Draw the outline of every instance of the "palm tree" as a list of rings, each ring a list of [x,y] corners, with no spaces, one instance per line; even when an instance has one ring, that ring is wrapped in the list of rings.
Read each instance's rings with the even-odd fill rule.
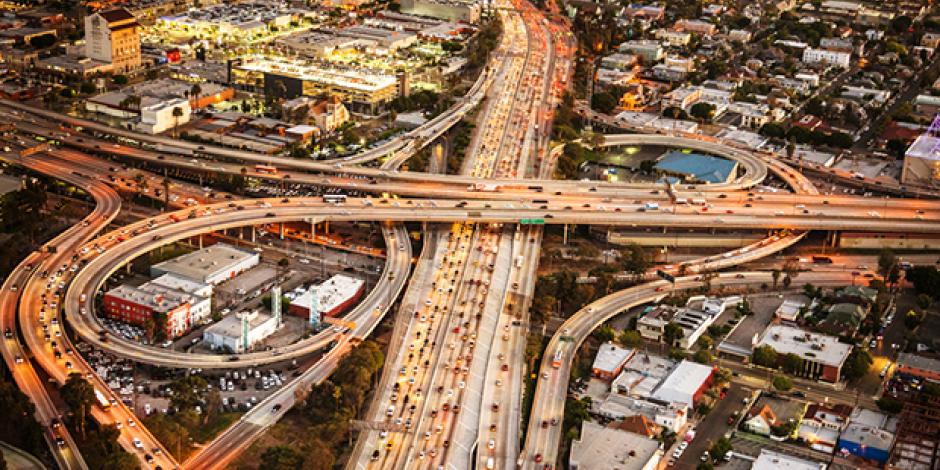
[[[85,437],[85,428],[86,418],[96,399],[93,386],[87,381],[83,377],[80,373],[71,373],[66,382],[59,391],[62,398],[75,414],[77,418],[79,429],[84,440]]]
[[[194,110],[198,108],[199,97],[202,91],[200,84],[193,84],[189,92],[189,95],[192,100],[191,106]]]
[[[161,183],[163,187],[164,197],[164,208],[167,209],[169,208],[170,192],[171,183],[170,178],[164,177]]]
[[[174,133],[178,139],[178,132],[179,118],[183,116],[183,110],[179,107],[174,107],[172,111],[172,115],[175,121],[174,128]]]

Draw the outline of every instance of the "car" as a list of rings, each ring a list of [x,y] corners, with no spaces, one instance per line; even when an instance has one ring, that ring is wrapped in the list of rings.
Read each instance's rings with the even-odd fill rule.
[[[154,457],[150,454],[146,454],[145,456],[145,460],[149,463],[153,463],[154,459]]]
[[[129,427],[135,427],[136,425],[135,421],[134,420],[129,418],[127,421]]]
[[[792,391],[792,396],[799,398],[806,398],[806,393],[805,393],[801,391],[794,391],[793,393]]]
[[[493,449],[495,448],[495,441],[494,439],[490,439],[488,442],[487,447],[492,450]]]
[[[281,410],[282,409],[282,405],[280,404],[275,404],[272,408],[272,413],[275,413]]]
[[[537,453],[534,456],[534,461],[537,463],[541,463],[543,458],[542,455],[543,454]]]
[[[136,449],[143,449],[143,445],[141,440],[140,439],[135,437],[134,439],[133,437],[133,444]]]

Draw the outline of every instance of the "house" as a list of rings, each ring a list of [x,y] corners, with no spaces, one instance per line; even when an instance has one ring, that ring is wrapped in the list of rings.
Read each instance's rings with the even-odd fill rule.
[[[644,415],[635,415],[627,417],[620,421],[611,423],[610,427],[623,431],[630,432],[652,438],[659,436],[663,428],[648,417]]]
[[[774,316],[784,321],[795,322],[798,318],[801,311],[807,307],[805,302],[798,300],[787,299],[774,311]]]
[[[868,310],[859,305],[851,303],[838,303],[829,307],[827,317],[817,325],[818,330],[831,334],[841,336],[851,336],[856,333],[865,317],[867,316]]]
[[[600,346],[592,367],[592,372],[593,376],[605,381],[609,382],[619,375],[625,363],[635,354],[635,350],[627,348],[622,348],[610,342],[608,342]]]
[[[835,297],[841,302],[852,303],[860,305],[870,305],[876,302],[877,296],[877,290],[875,289],[863,286],[847,286],[835,291]]]
[[[767,403],[760,407],[752,407],[748,412],[748,417],[745,421],[744,425],[747,430],[753,433],[765,436],[771,435],[771,428],[778,423],[778,417]]]
[[[812,449],[830,454],[835,451],[841,431],[846,427],[850,415],[853,410],[851,406],[843,404],[827,405],[814,403],[808,406],[798,429],[797,437],[807,444]]]

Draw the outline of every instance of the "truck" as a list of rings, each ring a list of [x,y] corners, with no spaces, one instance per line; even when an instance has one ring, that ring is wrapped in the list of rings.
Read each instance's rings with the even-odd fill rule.
[[[476,183],[468,186],[468,191],[487,192],[497,192],[500,190],[500,186],[496,184],[488,183]]]
[[[99,406],[103,410],[107,410],[110,408],[111,404],[105,395],[96,387],[94,389],[94,393]]]
[[[524,259],[522,255],[518,255],[515,260],[515,264],[516,268],[521,268],[523,264]]]
[[[703,198],[692,198],[691,200],[690,198],[690,203],[694,205],[705,205],[707,201]]]
[[[468,217],[472,217],[477,218],[482,216],[481,212],[479,211],[470,211],[467,213]]]

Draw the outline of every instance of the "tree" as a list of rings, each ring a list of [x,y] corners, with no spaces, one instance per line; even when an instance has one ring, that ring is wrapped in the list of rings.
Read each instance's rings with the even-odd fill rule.
[[[76,416],[78,427],[81,434],[84,440],[86,433],[86,420],[96,399],[93,386],[79,373],[71,373],[65,383],[60,390],[60,395]]]
[[[174,133],[178,136],[178,132],[179,120],[184,114],[182,108],[178,107],[174,107],[172,110],[172,115],[174,118]]]
[[[202,91],[200,84],[193,84],[189,91],[189,95],[192,99],[192,103],[191,108],[194,109],[198,109],[199,102],[199,98]]]
[[[31,38],[29,42],[30,46],[37,49],[44,49],[49,47],[55,44],[57,40],[56,35],[49,33],[51,34],[45,34]]]
[[[179,411],[184,412],[192,410],[203,402],[205,393],[207,389],[207,382],[202,377],[191,375],[175,380],[169,384],[170,389],[173,393],[170,400],[171,405]]]
[[[603,92],[594,93],[591,98],[591,108],[601,113],[608,114],[612,112],[617,107],[617,98],[607,91],[601,91]]]
[[[685,119],[689,116],[683,109],[674,106],[670,106],[662,110],[662,116],[673,119]]]
[[[835,131],[830,133],[826,139],[826,143],[831,146],[845,149],[849,148],[853,145],[854,141],[851,135],[843,132]]]
[[[737,312],[742,316],[747,316],[753,314],[753,310],[747,297],[744,297],[740,303],[736,307]]]
[[[117,85],[121,86],[126,85],[129,81],[128,77],[124,75],[118,75],[112,76],[112,82]]]
[[[302,455],[290,447],[286,446],[274,446],[266,449],[262,454],[260,458],[259,470],[301,470],[305,459]]]
[[[875,402],[878,407],[883,411],[892,414],[896,414],[902,411],[903,407],[903,402],[897,398],[891,396],[886,394],[884,395]]]
[[[621,333],[619,337],[619,341],[624,347],[635,348],[642,346],[643,342],[642,335],[638,331],[634,330],[628,330]]]
[[[902,34],[907,33],[913,24],[913,20],[909,17],[905,15],[901,15],[892,19],[889,24],[890,31],[896,34]]]
[[[702,334],[699,338],[696,343],[701,348],[706,350],[710,350],[714,345],[714,340],[711,336],[707,334]]]
[[[79,91],[84,94],[91,94],[96,92],[97,91],[97,87],[91,82],[82,82],[79,88]]]
[[[690,115],[698,119],[704,123],[710,122],[714,117],[717,108],[712,104],[703,102],[699,102],[690,107]]]
[[[724,437],[720,437],[712,446],[709,452],[710,456],[716,461],[719,461],[724,458],[727,453],[733,449],[732,443],[729,438]]]
[[[896,254],[891,249],[884,249],[879,253],[878,260],[878,272],[880,276],[886,279],[888,278],[891,272],[898,263]]]
[[[784,138],[786,134],[786,130],[784,128],[780,123],[776,122],[768,122],[760,127],[758,131],[761,135],[772,138]]]
[[[783,356],[782,365],[784,371],[791,374],[796,374],[802,369],[803,365],[803,359],[799,355],[792,353],[788,353]]]
[[[777,361],[777,353],[770,345],[763,345],[754,349],[752,353],[751,361],[755,364],[767,367],[776,367]]]
[[[168,177],[164,177],[161,182],[163,188],[164,198],[164,208],[169,209],[170,197],[171,181]]]
[[[662,338],[665,343],[671,346],[674,346],[680,340],[684,337],[684,331],[681,326],[675,323],[672,322],[665,324]]]
[[[904,323],[906,328],[910,330],[916,329],[921,323],[924,315],[914,310],[910,310],[905,314]]]
[[[780,269],[778,269],[774,268],[771,273],[773,284],[773,288],[776,289],[780,278],[782,273]]]
[[[777,390],[782,391],[787,391],[793,388],[792,382],[787,376],[778,375],[773,378],[772,383],[773,387]]]
[[[712,355],[708,351],[704,349],[700,349],[692,356],[692,360],[701,364],[707,365],[712,363],[714,359]]]
[[[599,342],[605,343],[613,340],[616,336],[616,332],[610,326],[604,325],[594,331],[593,335]]]
[[[859,348],[854,348],[847,358],[842,368],[842,378],[848,381],[854,381],[864,376],[868,371],[873,362],[871,354],[867,349]]]
[[[933,302],[932,296],[922,293],[917,295],[916,302],[921,309],[925,310],[929,309]]]
[[[646,273],[651,264],[650,256],[643,247],[635,243],[632,243],[620,251],[621,255],[620,259],[623,269],[637,277]]]

